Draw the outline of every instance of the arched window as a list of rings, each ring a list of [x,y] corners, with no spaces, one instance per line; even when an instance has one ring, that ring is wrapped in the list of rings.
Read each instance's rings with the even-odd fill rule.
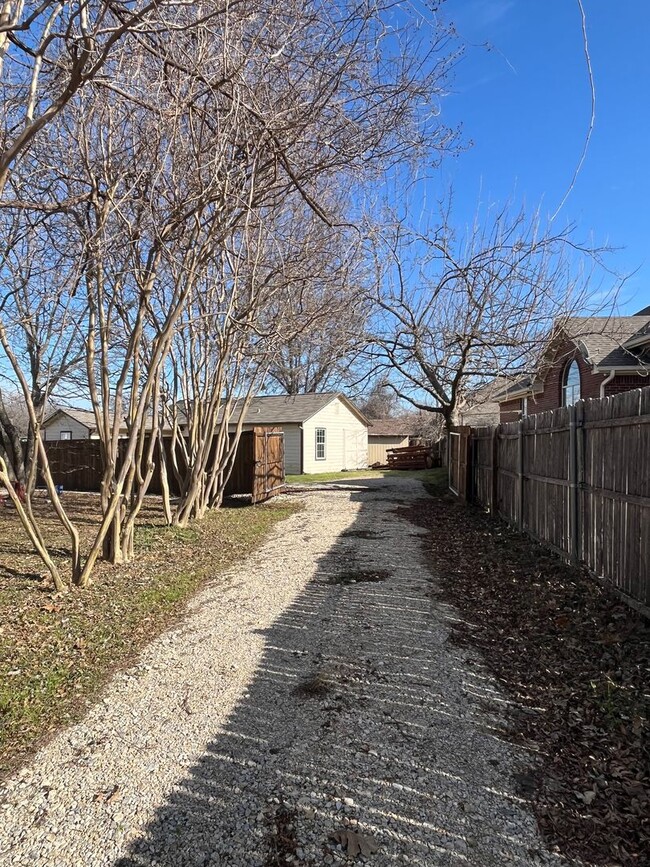
[[[580,373],[577,361],[573,360],[565,367],[562,394],[562,402],[563,406],[569,406],[574,404],[581,398],[580,387]]]

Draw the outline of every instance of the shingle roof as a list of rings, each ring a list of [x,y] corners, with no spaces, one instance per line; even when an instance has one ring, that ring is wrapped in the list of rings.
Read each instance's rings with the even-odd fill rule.
[[[93,411],[83,409],[68,407],[58,407],[44,420],[44,427],[60,413],[64,413],[88,429],[92,433],[97,431],[96,419]],[[120,430],[123,434],[128,429],[124,420],[120,426]],[[152,426],[151,413],[146,422],[148,427]],[[181,410],[181,424],[184,417]],[[166,422],[164,430],[168,427]],[[111,425],[113,420],[111,416]]]
[[[334,400],[338,398],[365,423],[369,423],[358,409],[343,395],[337,392],[313,393],[291,395],[282,395],[260,396],[253,398],[244,419],[244,424],[267,425],[290,423],[302,423],[310,418]],[[241,406],[235,405],[231,419],[231,423],[235,424],[240,420]]]
[[[559,333],[569,337],[579,348],[589,363],[599,368],[607,370],[630,367],[641,368],[645,366],[638,353],[638,349],[650,343],[650,315],[639,315],[623,317],[573,317],[568,319]],[[536,377],[527,376],[516,380],[494,396],[499,403],[533,390],[540,384]],[[550,359],[553,346],[557,346],[557,340],[550,343],[548,350]],[[626,344],[630,344],[630,349],[626,348]]]
[[[387,418],[383,419],[371,419],[368,431],[368,436],[396,436],[406,437],[414,434],[414,425],[412,419],[408,418]]]
[[[60,413],[66,414],[91,431],[96,429],[96,419],[93,411],[81,409],[65,407],[58,407],[45,419],[44,424],[45,425]]]
[[[532,393],[535,389],[542,390],[542,385],[533,375],[526,375],[512,380],[501,390],[495,394],[493,399],[497,402],[503,402],[528,393]]]
[[[569,319],[563,331],[586,350],[587,361],[600,367],[608,368],[640,366],[638,355],[623,347],[627,341],[647,333],[650,342],[650,316],[629,316],[627,317],[576,317]]]

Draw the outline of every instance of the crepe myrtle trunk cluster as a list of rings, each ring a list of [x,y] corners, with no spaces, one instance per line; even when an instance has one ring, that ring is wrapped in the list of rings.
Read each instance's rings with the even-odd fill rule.
[[[9,490],[14,476],[26,482],[27,501],[14,500],[20,522],[59,590],[89,584],[98,559],[121,563],[135,556],[134,531],[156,464],[161,466],[166,519],[181,526],[219,505],[232,467],[246,403],[270,373],[281,382],[288,346],[295,357],[317,329],[326,330],[332,312],[350,310],[350,318],[366,316],[358,300],[360,243],[354,216],[366,185],[387,170],[421,157],[438,159],[454,138],[440,122],[436,104],[454,59],[447,33],[433,20],[383,2],[304,3],[245,0],[236,4],[175,0],[81,3],[0,1],[0,236],[0,389],[19,395],[26,417],[27,452],[2,401],[0,483]],[[78,531],[54,485],[41,432],[48,406],[60,399],[91,404],[101,453],[100,519],[83,551]],[[70,557],[51,556],[31,502],[37,475],[70,541]],[[320,373],[300,386],[324,384]]]

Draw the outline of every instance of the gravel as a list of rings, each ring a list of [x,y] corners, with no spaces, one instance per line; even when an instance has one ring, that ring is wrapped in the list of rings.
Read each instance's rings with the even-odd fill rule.
[[[418,539],[421,531],[396,514],[396,505],[424,496],[418,481],[393,479],[352,480],[292,494],[305,500],[305,509],[276,527],[262,548],[196,596],[184,621],[152,643],[134,668],[115,677],[102,699],[80,724],[61,732],[0,790],[0,864],[57,867],[77,865],[128,867],[181,867],[351,864],[396,865],[559,865],[561,859],[546,850],[514,780],[529,769],[534,759],[507,741],[506,701],[477,658],[447,642],[455,612],[436,598]],[[373,569],[383,580],[363,580]]]

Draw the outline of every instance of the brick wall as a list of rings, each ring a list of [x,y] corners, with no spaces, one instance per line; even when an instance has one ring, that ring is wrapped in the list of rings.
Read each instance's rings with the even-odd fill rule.
[[[521,417],[521,399],[512,399],[514,400],[507,401],[500,404],[500,422],[503,423],[513,421],[518,421]]]
[[[544,392],[528,397],[528,414],[533,414],[562,407],[562,388],[565,370],[568,364],[576,359],[580,372],[581,399],[600,398],[600,387],[608,374],[594,373],[572,341],[566,341],[557,348],[553,361],[544,378]],[[650,385],[648,377],[633,375],[617,375],[604,387],[606,396]],[[518,420],[521,416],[521,400],[511,400],[501,404],[500,422]]]
[[[637,375],[616,375],[611,382],[605,385],[605,395],[608,396],[619,393],[629,391],[634,389],[647,387],[650,383],[649,377],[644,377]]]
[[[600,397],[600,386],[605,378],[605,374],[594,374],[582,355],[571,341],[567,341],[558,347],[553,362],[544,379],[544,391],[529,400],[529,414],[559,408],[562,404],[562,388],[565,370],[568,364],[575,359],[577,361],[580,372],[581,397],[584,399]]]

